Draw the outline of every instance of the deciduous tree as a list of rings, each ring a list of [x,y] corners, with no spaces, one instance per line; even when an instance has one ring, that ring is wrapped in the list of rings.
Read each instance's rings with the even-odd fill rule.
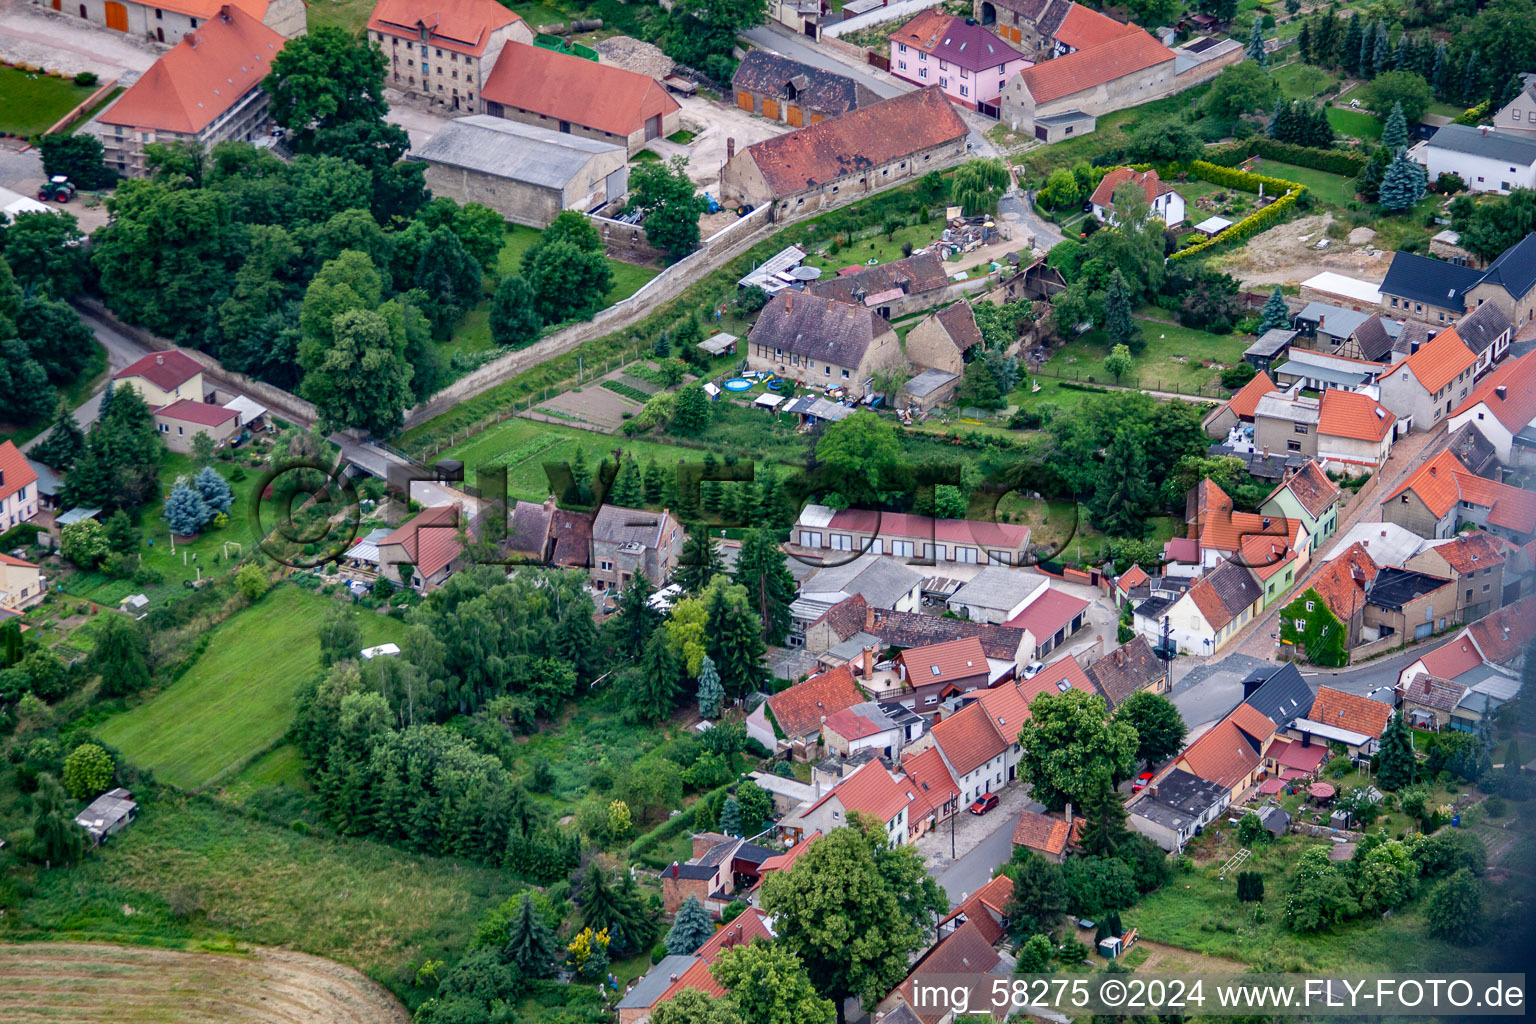
[[[1034,785],[1034,797],[1049,806],[1059,808],[1070,800],[1081,806],[1105,778],[1114,787],[1134,773],[1137,737],[1131,725],[1108,719],[1104,699],[1072,688],[1060,694],[1046,693],[1036,697],[1030,706],[1031,714],[1020,732],[1019,741],[1023,749],[1018,767],[1018,776]]]
[[[710,969],[714,979],[728,991],[743,1019],[761,1024],[834,1024],[837,1016],[833,1003],[818,993],[800,959],[779,943],[767,943],[759,939],[748,945],[738,945],[723,952]]]
[[[1116,710],[1115,718],[1128,724],[1137,732],[1136,759],[1149,770],[1180,750],[1186,734],[1186,726],[1177,708],[1166,697],[1146,691],[1139,691],[1132,695]]]

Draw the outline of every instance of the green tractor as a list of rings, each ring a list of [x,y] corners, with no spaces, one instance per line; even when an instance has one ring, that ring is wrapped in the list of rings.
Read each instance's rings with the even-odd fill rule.
[[[67,176],[61,175],[54,175],[48,182],[38,188],[37,199],[42,202],[53,201],[61,203],[67,203],[76,195],[77,189],[69,180]]]

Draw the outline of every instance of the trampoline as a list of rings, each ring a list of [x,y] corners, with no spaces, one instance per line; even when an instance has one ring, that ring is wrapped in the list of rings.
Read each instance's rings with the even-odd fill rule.
[[[753,386],[753,382],[742,378],[733,378],[725,381],[723,386],[726,390],[734,392],[742,392],[748,390]]]

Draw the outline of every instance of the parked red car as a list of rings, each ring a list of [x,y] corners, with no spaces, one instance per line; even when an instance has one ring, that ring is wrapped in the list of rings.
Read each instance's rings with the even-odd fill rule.
[[[983,815],[998,806],[999,800],[998,796],[989,792],[984,794],[972,803],[969,808],[970,813],[978,815]]]
[[[1132,793],[1138,793],[1148,785],[1153,777],[1153,772],[1143,772],[1137,778],[1132,787]]]

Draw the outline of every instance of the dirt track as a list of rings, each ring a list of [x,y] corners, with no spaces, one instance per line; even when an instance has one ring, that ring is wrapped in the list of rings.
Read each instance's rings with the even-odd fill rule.
[[[83,1024],[137,1024],[141,1022],[283,1024],[409,1024],[410,1016],[386,990],[354,970],[329,960],[279,949],[254,949],[241,956],[92,944],[37,943],[0,946],[0,1022],[7,1024],[66,1020]]]

